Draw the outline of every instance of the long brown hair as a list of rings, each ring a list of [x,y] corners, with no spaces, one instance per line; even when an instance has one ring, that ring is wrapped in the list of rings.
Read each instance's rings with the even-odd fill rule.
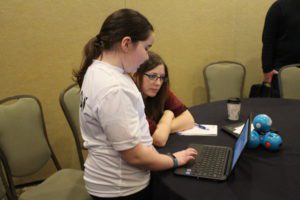
[[[168,72],[168,68],[166,64],[161,57],[157,54],[153,52],[149,51],[149,59],[142,64],[137,71],[135,75],[136,77],[137,85],[142,94],[143,93],[142,89],[143,79],[144,74],[162,64],[164,66],[165,70],[165,77],[167,77],[167,79],[165,83],[164,81],[160,89],[155,97],[148,97],[144,99],[145,107],[145,112],[147,116],[155,120],[155,121],[159,121],[164,111],[165,101],[166,103],[170,83],[168,78],[169,76]]]
[[[94,59],[98,58],[104,50],[110,50],[114,47],[116,43],[120,42],[125,36],[129,36],[133,42],[143,41],[147,39],[152,31],[154,30],[153,27],[147,19],[143,15],[136,11],[131,9],[121,9],[116,11],[107,17],[102,26],[98,35],[94,37],[88,41],[84,48],[82,62],[78,71],[73,71],[74,79],[78,84],[81,88],[83,82],[84,76],[88,68],[92,63]]]

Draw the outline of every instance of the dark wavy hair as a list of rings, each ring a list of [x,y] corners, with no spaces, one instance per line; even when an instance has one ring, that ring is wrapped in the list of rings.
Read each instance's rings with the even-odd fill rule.
[[[148,97],[144,99],[145,107],[145,112],[147,116],[155,120],[155,121],[159,121],[164,111],[165,101],[166,103],[170,83],[169,82],[169,78],[168,68],[166,64],[161,57],[157,54],[153,52],[149,51],[148,53],[149,55],[149,59],[142,64],[139,68],[135,74],[135,76],[139,90],[143,93],[142,89],[143,79],[144,74],[162,64],[164,66],[165,70],[165,75],[168,79],[165,83],[164,81],[160,89],[155,97]]]
[[[107,17],[104,22],[97,36],[94,37],[88,41],[84,48],[82,62],[78,71],[73,70],[74,79],[78,84],[81,88],[83,82],[84,76],[89,66],[92,64],[93,60],[97,58],[102,54],[103,50],[109,50],[113,49],[116,43],[120,42],[124,37],[129,36],[133,43],[146,40],[149,36],[152,31],[154,31],[153,27],[150,23],[145,16],[134,10],[130,9],[121,9],[116,11]]]

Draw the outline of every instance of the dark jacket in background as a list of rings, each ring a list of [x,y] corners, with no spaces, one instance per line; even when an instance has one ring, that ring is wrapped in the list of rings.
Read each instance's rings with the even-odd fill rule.
[[[277,0],[269,9],[266,16],[262,39],[263,43],[262,56],[262,63],[263,73],[268,73],[274,69],[279,71],[280,67],[290,64],[300,63],[300,0]]]

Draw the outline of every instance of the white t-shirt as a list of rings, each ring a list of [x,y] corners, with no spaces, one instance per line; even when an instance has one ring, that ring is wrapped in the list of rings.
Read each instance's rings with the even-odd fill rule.
[[[84,178],[88,192],[92,195],[102,197],[111,197],[126,196],[137,192],[143,189],[149,184],[150,176],[150,172],[133,166],[126,163],[121,157],[119,151],[130,149],[140,143],[148,146],[152,146],[152,137],[150,136],[148,124],[144,111],[144,105],[142,97],[135,84],[128,74],[124,73],[123,69],[94,59],[92,64],[88,69],[84,78],[81,91],[80,118],[81,133],[84,140],[84,145],[89,151],[85,166]]]

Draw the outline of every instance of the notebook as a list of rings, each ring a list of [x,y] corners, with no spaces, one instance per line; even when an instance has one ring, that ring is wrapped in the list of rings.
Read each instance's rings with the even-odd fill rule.
[[[244,125],[244,123],[242,122],[239,123],[231,124],[223,126],[221,129],[233,136],[237,138],[239,137],[242,129]],[[279,132],[275,129],[273,127],[270,131],[277,133]],[[254,127],[252,123],[251,126],[250,131],[254,130]]]
[[[233,136],[237,138],[238,138],[241,132],[240,129],[242,129],[242,128],[244,124],[244,122],[239,122],[241,123],[236,123],[223,126],[221,129]]]
[[[210,125],[206,124],[198,125],[200,124],[195,124],[193,128],[183,131],[178,132],[177,134],[183,136],[217,136],[218,130],[218,126],[216,125]]]
[[[234,168],[247,143],[249,138],[252,117],[251,113],[243,128],[240,135],[236,141],[233,149],[227,146],[219,146],[199,144],[192,144],[188,146],[195,148],[199,152],[195,160],[191,161],[186,165],[182,167],[175,169],[174,173],[179,175],[216,180],[226,180]]]

